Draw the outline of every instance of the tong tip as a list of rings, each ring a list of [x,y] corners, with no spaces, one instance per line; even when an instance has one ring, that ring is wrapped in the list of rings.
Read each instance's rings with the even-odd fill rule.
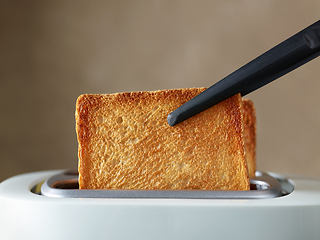
[[[170,126],[173,126],[177,124],[178,122],[177,123],[177,118],[173,112],[171,112],[167,117],[167,121]]]

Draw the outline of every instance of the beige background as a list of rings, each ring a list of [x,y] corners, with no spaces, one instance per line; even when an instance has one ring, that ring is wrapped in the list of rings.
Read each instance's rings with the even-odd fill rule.
[[[17,174],[34,171],[57,169],[77,169],[77,144],[74,126],[75,99],[82,93],[110,93],[114,92],[209,86],[288,37],[319,19],[320,14],[320,1],[262,0],[171,1],[24,1],[0,1],[0,181]],[[319,107],[320,77],[320,58],[315,60],[248,96],[255,102],[258,121],[258,133],[257,162],[259,170],[281,172],[297,173],[320,177],[320,111]]]

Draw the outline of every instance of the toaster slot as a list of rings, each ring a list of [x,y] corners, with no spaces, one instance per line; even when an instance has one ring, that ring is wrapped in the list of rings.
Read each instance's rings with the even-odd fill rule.
[[[78,182],[78,173],[68,171],[67,172],[53,176],[46,180],[41,187],[41,195],[48,197],[69,198],[150,198],[195,199],[258,199],[275,198],[289,193],[283,190],[281,183],[277,179],[266,173],[261,172],[257,172],[255,178],[250,180],[250,191],[231,191],[209,190],[117,190],[113,189],[103,190],[80,190]]]

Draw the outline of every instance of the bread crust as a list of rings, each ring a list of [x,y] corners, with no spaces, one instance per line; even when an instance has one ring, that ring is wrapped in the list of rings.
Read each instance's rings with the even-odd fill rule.
[[[251,178],[255,177],[256,167],[256,121],[256,114],[253,102],[251,100],[247,99],[243,99],[243,111],[244,131],[245,153],[248,166],[249,176]]]
[[[172,111],[204,90],[206,88],[193,88],[191,89],[178,89],[143,92],[130,92],[110,94],[88,94],[82,95],[77,99],[76,114],[76,128],[79,146],[79,181],[80,189],[195,189],[218,190],[249,190],[250,186],[244,148],[242,105],[242,100],[239,94],[230,98],[199,114],[173,127],[167,124],[167,115]]]

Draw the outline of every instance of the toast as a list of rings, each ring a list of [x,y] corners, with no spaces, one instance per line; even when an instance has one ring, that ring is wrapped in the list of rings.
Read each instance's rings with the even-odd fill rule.
[[[173,127],[169,126],[167,122],[167,115],[181,105],[202,92],[206,88],[192,88],[155,91],[107,94],[88,94],[82,95],[78,98],[76,108],[76,128],[79,150],[79,189],[193,189],[216,190],[250,190],[247,162],[245,158],[243,116],[242,111],[242,100],[240,93],[220,103]]]
[[[248,168],[249,174],[249,178],[251,178],[255,177],[256,167],[256,117],[254,105],[252,101],[248,99],[243,99],[243,114],[244,134],[245,152]]]

